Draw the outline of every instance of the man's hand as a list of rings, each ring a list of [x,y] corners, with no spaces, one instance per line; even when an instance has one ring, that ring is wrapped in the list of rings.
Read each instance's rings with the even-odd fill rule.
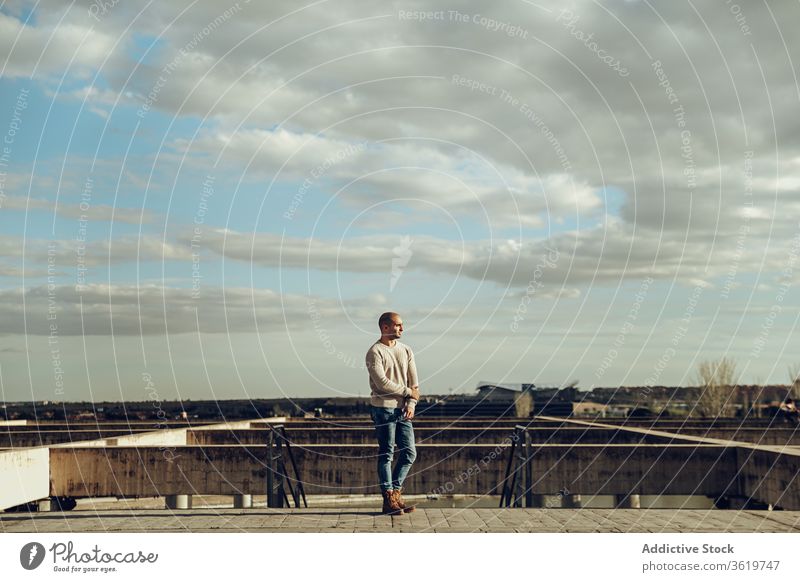
[[[416,387],[415,388],[411,388],[411,391],[410,398],[418,401],[420,398],[420,394],[419,389],[420,388]]]
[[[404,420],[412,420],[415,415],[415,405],[407,403],[404,408],[403,415]]]

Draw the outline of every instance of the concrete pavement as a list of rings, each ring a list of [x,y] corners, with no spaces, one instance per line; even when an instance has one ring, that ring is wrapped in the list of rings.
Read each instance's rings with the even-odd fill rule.
[[[0,513],[0,532],[285,532],[337,532],[342,533],[365,532],[460,532],[467,533],[490,532],[541,532],[545,533],[586,532],[695,532],[800,532],[800,512],[732,510],[610,509],[565,509],[421,508],[410,514],[399,516],[384,516],[373,510],[361,508],[271,509],[220,509],[205,508],[190,510],[78,510],[61,513]]]

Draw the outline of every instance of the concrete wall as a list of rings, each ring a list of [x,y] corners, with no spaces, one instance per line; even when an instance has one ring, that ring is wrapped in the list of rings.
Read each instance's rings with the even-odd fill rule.
[[[113,438],[105,438],[107,446],[150,446],[154,445],[173,446],[181,446],[186,445],[186,439],[187,429],[165,429],[157,431],[125,435]]]
[[[669,443],[671,438],[654,435],[646,435],[624,431],[577,427],[565,427],[563,428],[535,428],[529,429],[533,442],[552,444],[598,444],[613,443],[617,444],[660,443]],[[415,430],[416,443],[421,444],[497,444],[508,440],[514,431],[512,427],[497,428],[429,427],[419,425]],[[375,433],[373,427],[347,428],[297,428],[293,425],[288,425],[286,433],[291,442],[298,445],[313,444],[363,444],[367,445],[375,443]],[[262,445],[268,442],[269,429],[225,430],[188,431],[186,445],[214,445],[233,444]]]
[[[266,447],[131,447],[50,449],[51,479],[51,495],[83,497],[126,496],[150,496],[180,494],[206,494],[265,493],[265,470]]]
[[[174,458],[168,459],[159,448],[51,449],[51,495],[79,496],[264,493],[266,446],[187,446],[174,449]],[[721,446],[672,445],[580,445],[576,446],[548,445],[537,448],[534,464],[535,492],[553,494],[566,486],[572,493],[591,494],[631,493],[677,495],[716,495],[725,490],[734,472],[735,451]],[[505,470],[509,447],[488,445],[423,445],[418,448],[418,458],[407,482],[407,491],[417,493],[453,493],[494,494]],[[353,445],[337,446],[313,445],[295,449],[307,493],[348,494],[376,493],[376,446]]]
[[[252,470],[263,471],[263,461],[256,461],[255,470],[247,464],[254,459],[247,449],[233,452],[234,447],[220,447],[221,455],[216,457],[198,447],[186,447],[187,428],[165,429],[84,443],[71,443],[51,447],[51,491],[66,491],[55,495],[89,497],[125,495],[161,495],[187,493],[200,493],[200,491],[186,491],[185,487],[211,488],[212,493],[227,494],[246,492],[241,487],[249,487],[252,477],[248,472]],[[205,429],[225,433],[249,427],[251,421],[238,421],[229,423],[219,423],[193,429],[193,434],[202,434]],[[266,454],[265,447],[257,453]],[[238,483],[238,488],[229,483]]]
[[[737,453],[737,463],[740,468],[737,478],[737,483],[739,494],[744,497],[749,497],[787,509],[796,510],[800,509],[800,452],[795,449],[779,449],[767,450],[763,448],[753,449],[740,448]]]
[[[49,497],[49,452],[47,448],[0,451],[0,475],[2,475],[2,486],[0,486],[0,510],[44,498]]]
[[[534,493],[553,494],[566,487],[571,493],[594,494],[640,493],[672,495],[715,494],[723,489],[728,482],[733,452],[722,447],[708,446],[617,445],[593,446],[545,445],[537,448],[533,463]],[[505,472],[508,456],[508,446],[473,446],[429,445],[418,447],[418,458],[407,481],[407,490],[419,493],[499,494],[497,487]],[[338,447],[339,453],[328,447],[304,447],[297,456],[302,465],[303,477],[315,492],[342,493],[375,492],[376,450],[371,447]],[[715,470],[709,470],[709,466],[719,460]]]
[[[431,426],[477,428],[488,428],[513,427],[518,424],[529,424],[533,427],[564,427],[575,421],[592,422],[599,421],[602,425],[624,428],[654,428],[662,430],[700,429],[717,428],[735,429],[745,426],[751,428],[780,428],[788,425],[782,425],[773,419],[749,419],[744,422],[740,419],[718,419],[713,421],[697,419],[645,420],[640,419],[608,418],[597,419],[578,417],[565,418],[549,416],[538,416],[534,418],[488,418],[466,417],[441,418],[417,416],[414,421],[415,426]],[[305,428],[309,427],[326,428],[371,427],[373,423],[369,417],[349,417],[345,418],[289,419],[278,420],[290,428]],[[271,423],[273,419],[250,421],[253,428]]]
[[[712,429],[708,430],[700,428],[681,429],[678,433],[688,435],[737,441],[770,446],[800,446],[800,430],[793,428],[785,428],[780,425],[773,428],[753,428],[749,427],[739,428]]]
[[[127,445],[164,445],[173,446],[186,444],[187,428],[171,428],[167,427],[153,430],[152,425],[148,425],[148,430],[140,430],[133,431],[118,424],[113,428],[106,427],[98,429],[88,425],[74,424],[70,430],[59,424],[57,430],[48,425],[44,425],[38,430],[29,426],[21,430],[6,431],[0,429],[0,448],[15,448],[34,447],[61,444],[74,444],[83,445],[89,442],[108,446]],[[198,432],[209,429],[220,431],[220,429],[232,430],[249,428],[250,420],[230,423],[220,423],[195,427],[191,431]]]
[[[164,429],[143,433],[139,433],[111,439],[107,439],[107,446],[136,446],[159,445],[171,447],[176,446],[182,446],[193,443],[187,443],[187,434],[191,429],[181,428],[179,429]],[[249,428],[250,421],[239,421],[230,423],[220,423],[198,427],[191,430],[192,434],[202,435],[204,431],[211,430],[228,435],[233,431]]]
[[[563,489],[582,495],[637,493],[641,495],[732,495],[750,497],[788,509],[800,509],[797,474],[800,469],[800,449],[784,449],[704,439],[684,433],[677,440],[646,430],[608,425],[544,420],[531,429],[535,450],[533,469],[535,493],[554,494]],[[53,495],[92,497],[131,495],[145,496],[183,494],[264,494],[266,474],[266,432],[264,422],[243,421],[192,428],[165,429],[110,439],[55,445],[47,448],[0,452],[5,456],[0,475],[27,474],[15,495],[9,487],[11,506]],[[415,423],[419,456],[406,485],[410,493],[438,493],[495,494],[505,470],[513,421],[503,426],[496,423],[473,421],[450,424],[438,420]],[[376,449],[371,422],[365,419],[342,428],[319,420],[286,423],[308,493],[364,494],[376,492]],[[768,432],[777,440],[795,438],[783,428]],[[715,438],[733,436],[729,428],[716,428]],[[752,428],[751,437],[764,428]]]
[[[35,431],[27,430],[28,431],[0,432],[0,448],[13,448],[36,447],[62,443],[79,442],[130,435],[130,430],[101,430],[46,431],[48,430]]]
[[[428,418],[416,417],[414,421],[414,427],[471,428],[507,428],[511,431],[516,424],[529,424],[533,420],[529,418],[503,418],[499,419],[453,418]],[[373,421],[366,417],[349,417],[347,418],[296,419],[284,419],[280,421],[267,420],[251,421],[251,428],[265,428],[270,424],[283,424],[289,429],[312,428],[373,428]],[[544,427],[551,426],[555,427],[564,425],[563,421],[537,420],[534,425]]]

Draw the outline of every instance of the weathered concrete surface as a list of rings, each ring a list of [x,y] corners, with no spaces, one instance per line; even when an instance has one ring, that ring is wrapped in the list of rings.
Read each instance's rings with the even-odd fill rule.
[[[787,509],[800,509],[800,451],[756,447],[746,448],[719,444],[683,443],[679,444],[605,445],[536,445],[533,451],[534,493],[552,494],[565,489],[575,494],[594,495],[634,494],[651,495],[729,495],[749,497]],[[118,447],[108,448],[51,448],[51,495],[85,497],[134,495],[213,494],[260,494],[264,491],[267,447],[262,445],[231,445],[221,446]],[[442,445],[422,444],[417,447],[418,457],[407,480],[406,489],[424,493],[495,494],[504,474],[510,447],[506,445]],[[308,494],[361,494],[377,491],[375,483],[376,445],[306,445],[293,448]]]
[[[627,431],[578,427],[568,427],[559,428],[553,427],[541,428],[537,427],[528,429],[533,442],[547,444],[611,444],[668,443],[672,439],[664,436],[637,434]],[[415,426],[415,436],[417,444],[496,444],[508,439],[514,427],[493,428],[473,427]],[[343,428],[317,427],[298,428],[293,423],[286,425],[286,435],[293,445],[320,444],[338,445],[355,444],[374,444],[376,438],[373,427]],[[256,445],[267,443],[269,429],[260,429],[187,431],[187,445],[211,445],[234,444]]]
[[[36,421],[30,420],[18,421],[6,421],[19,424],[11,424],[7,426],[0,424],[3,430],[26,430],[39,429],[45,431],[56,431],[79,430],[83,427],[102,430],[107,429],[118,430],[122,428],[132,431],[151,431],[157,428],[190,428],[191,424],[186,421],[177,421],[171,420],[162,422],[152,421],[124,421],[104,420],[100,421],[90,420],[68,421]]]
[[[79,442],[130,435],[132,431],[126,430],[116,430],[107,429],[103,430],[85,430],[57,431],[33,430],[9,432],[0,432],[0,448],[19,448],[34,447],[73,442]]]
[[[261,494],[265,487],[266,472],[265,463],[267,447],[123,447],[103,448],[50,448],[51,476],[50,495],[80,497],[132,496],[158,496],[202,493],[226,495],[256,492]]]
[[[439,442],[440,437],[451,442],[491,442],[491,435],[511,432],[516,425],[527,425],[535,442],[545,442],[555,444],[607,442],[621,444],[640,442],[651,443],[670,442],[674,434],[765,445],[800,446],[800,425],[792,426],[777,419],[719,419],[712,422],[698,419],[669,420],[595,419],[539,417],[533,419],[517,418],[491,419],[445,419],[417,418],[413,423],[421,441]],[[295,419],[286,423],[287,428],[297,441],[312,444],[356,444],[369,442],[373,428],[371,420],[364,418],[346,419]],[[261,421],[252,421],[250,429],[266,428],[268,423]],[[259,444],[248,440],[259,437],[242,435],[242,443]],[[207,436],[207,444],[224,444]],[[450,432],[464,437],[449,439]],[[636,429],[641,436],[637,440],[632,429]],[[334,440],[338,435],[343,440]]]
[[[138,446],[157,445],[163,448],[187,445],[188,428],[165,428],[156,430],[137,433],[106,440],[106,446]],[[226,423],[219,423],[195,427],[190,430],[194,434],[201,434],[207,430],[216,430],[228,433],[249,427],[251,421],[237,421]]]
[[[152,423],[125,425],[105,423],[96,426],[92,423],[44,424],[39,428],[29,425],[0,428],[0,448],[29,447],[103,439],[109,439],[106,445],[161,444],[265,444],[267,436],[266,422],[242,421],[191,427],[166,425],[155,430]],[[627,430],[642,427],[629,423],[616,426],[612,423],[606,428],[572,425],[571,421],[534,421],[529,430],[534,443],[565,444],[607,444],[670,443],[674,437]],[[487,444],[501,442],[522,419],[500,422],[457,421],[451,424],[438,420],[419,421],[415,423],[418,442],[435,444],[458,443]],[[656,430],[684,435],[770,445],[800,446],[800,430],[782,425],[764,427],[698,428],[694,423],[676,424],[667,425],[661,422]],[[351,426],[345,428],[324,420],[302,421],[288,422],[288,435],[293,442],[304,444],[370,444],[374,442],[374,430],[370,420],[350,421]],[[252,426],[261,427],[247,431]]]
[[[38,428],[30,425],[22,427],[0,428],[0,448],[18,448],[103,440],[104,446],[131,445],[186,445],[187,429],[185,425],[166,424],[160,425],[151,423],[130,425],[126,423],[95,425],[91,423],[74,423],[70,425],[61,424],[55,425],[44,424]],[[249,428],[251,421],[239,421],[227,423],[218,423],[192,427],[192,433],[197,434],[210,429],[221,431],[226,431]]]
[[[49,496],[49,452],[47,448],[0,451],[0,475],[2,479],[0,486],[0,510]]]
[[[96,497],[129,495],[214,494],[263,494],[266,472],[266,446],[188,446],[163,449],[156,447],[76,448],[51,450],[51,495]],[[533,470],[536,493],[556,493],[565,487],[574,493],[593,494],[634,493],[676,495],[717,495],[729,488],[735,464],[735,449],[717,446],[675,445],[541,445],[535,449]],[[465,494],[493,494],[504,474],[509,449],[508,445],[419,445],[417,459],[408,478],[406,489],[418,492]],[[378,491],[375,483],[376,445],[310,445],[293,449],[308,494],[359,494]]]
[[[623,427],[622,430],[637,434],[672,437],[672,442],[697,443],[697,446],[715,445],[736,449],[735,462],[727,467],[735,472],[729,478],[729,484],[724,491],[725,494],[746,498],[750,498],[785,509],[798,510],[800,506],[800,448],[788,446],[767,446],[722,439],[695,436],[686,434],[671,433],[658,428],[641,428]],[[568,419],[569,424],[601,428],[610,428],[604,423]],[[717,463],[708,469],[713,470]]]
[[[0,475],[6,476],[19,475],[21,480],[19,485],[10,482],[6,486],[5,479],[0,490],[0,510],[17,505],[43,499],[49,496],[53,474],[50,470],[49,464],[52,451],[62,451],[78,448],[88,451],[91,446],[96,452],[103,453],[121,445],[145,445],[156,446],[163,459],[169,460],[172,448],[185,445],[187,428],[171,428],[174,424],[164,424],[163,428],[154,431],[131,434],[129,429],[134,426],[153,428],[152,422],[130,425],[126,423],[116,425],[128,427],[122,430],[123,435],[112,438],[92,438],[107,433],[110,429],[104,426],[101,430],[87,431],[83,436],[93,440],[76,440],[75,425],[42,423],[42,427],[70,427],[69,440],[53,444],[48,447],[34,448],[15,448],[0,451]],[[235,430],[250,426],[250,420],[225,423],[219,423],[195,427],[194,432],[200,432],[205,428]],[[25,433],[30,431],[31,425],[15,425],[3,427],[9,437],[16,436],[15,430]],[[97,470],[108,478],[116,479],[116,475],[108,474],[109,463],[94,466],[93,470]],[[83,482],[92,483],[95,479],[79,471],[78,478]],[[54,480],[59,481],[57,473]],[[274,420],[286,420],[282,418]]]
[[[553,494],[566,487],[573,493],[597,494],[640,493],[674,495],[715,495],[725,490],[731,478],[729,470],[734,460],[734,450],[716,446],[610,445],[541,445],[534,450],[533,472],[535,493]],[[510,447],[503,445],[419,445],[417,449],[418,457],[408,477],[406,488],[411,491],[421,492],[463,494],[499,494],[497,487],[504,475]],[[362,493],[374,491],[376,448],[371,446],[355,447],[337,447],[310,446],[301,448],[297,456],[308,491],[316,493]]]
[[[577,532],[621,533],[636,532],[800,532],[800,512],[606,509],[419,509],[413,513],[400,516],[384,516],[375,511],[359,509],[312,508],[304,509],[261,509],[213,509],[178,511],[163,510],[103,511],[78,511],[48,514],[0,514],[0,532],[36,532],[45,533],[68,532],[263,532],[322,532],[341,533],[364,532],[418,532],[477,533],[541,532],[548,533]]]
[[[528,421],[535,446],[533,469],[535,494],[552,494],[565,489],[574,494],[593,495],[652,494],[749,497],[787,509],[800,509],[798,448],[754,445],[746,442],[708,436],[713,430],[730,437],[751,429],[751,436],[777,433],[768,423],[749,423],[744,430],[734,424],[714,423],[712,430],[694,422],[616,423],[542,417]],[[157,430],[86,442],[63,443],[50,447],[50,495],[65,496],[220,494],[264,494],[267,422],[263,420]],[[423,419],[415,422],[419,456],[406,486],[418,492],[482,494],[494,493],[505,471],[511,430],[521,419],[506,419],[502,422],[474,419],[457,420]],[[375,491],[376,450],[372,425],[368,419],[346,419],[340,423],[321,419],[286,422],[288,437],[295,442],[294,448],[309,493],[357,494]],[[794,429],[780,428],[778,439],[794,437]],[[48,496],[38,494],[19,503]],[[193,443],[210,443],[201,447],[185,445]],[[7,428],[30,430],[31,426]]]
[[[777,506],[789,509],[800,509],[800,452],[795,448],[784,448],[776,447],[771,450],[739,448],[737,452],[737,464],[739,468],[736,482],[741,496],[762,500]]]
[[[544,427],[556,427],[564,425],[563,421],[545,420],[541,421],[528,418],[483,419],[437,419],[417,417],[413,420],[415,428],[435,427],[458,428],[505,428],[511,430],[518,424],[529,424]],[[296,419],[290,419],[282,423],[288,427],[300,429],[305,428],[373,428],[373,422],[367,417],[349,417],[348,418]],[[264,428],[277,423],[270,418],[269,420],[250,421],[250,428]]]
[[[748,419],[744,421],[735,418],[710,420],[694,419],[665,419],[661,420],[641,419],[597,418],[538,416],[531,418],[516,418],[512,417],[496,418],[479,418],[475,417],[455,418],[433,418],[418,415],[414,421],[414,426],[439,426],[473,428],[513,427],[519,424],[535,427],[567,427],[574,419],[589,422],[599,422],[609,426],[636,428],[657,428],[663,430],[677,431],[683,428],[690,429],[694,428],[701,429],[713,428],[728,429],[736,429],[740,427],[763,428],[772,428],[789,427],[774,419]],[[287,424],[298,428],[316,427],[345,428],[372,426],[372,422],[369,417],[299,419],[298,418],[284,419]],[[264,419],[251,421],[252,428],[257,428],[274,423],[275,419]]]
[[[723,429],[719,428],[706,429],[700,428],[689,428],[673,429],[680,434],[726,440],[771,446],[800,446],[800,431],[796,428],[789,428],[782,425],[778,425],[768,428],[756,427],[727,428]],[[659,430],[668,430],[660,427]]]

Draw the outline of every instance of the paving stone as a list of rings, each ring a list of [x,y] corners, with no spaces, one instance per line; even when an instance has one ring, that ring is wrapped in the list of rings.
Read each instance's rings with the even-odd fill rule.
[[[790,527],[796,530],[800,530],[800,512],[792,512],[774,511],[772,512],[766,512],[766,514],[760,517],[756,515],[754,518],[776,523],[781,525]]]
[[[107,510],[77,511],[60,514],[0,514],[0,532],[84,532],[95,531],[134,532],[151,531],[174,532],[203,531],[228,532],[327,532],[331,533],[368,532],[655,532],[787,532],[800,531],[800,512],[782,512],[752,511],[730,512],[718,510],[577,510],[457,508],[430,509],[418,508],[415,512],[398,516],[383,516],[371,510],[327,508],[323,509],[253,510],[218,509],[211,511],[204,509],[200,511],[136,510]]]

